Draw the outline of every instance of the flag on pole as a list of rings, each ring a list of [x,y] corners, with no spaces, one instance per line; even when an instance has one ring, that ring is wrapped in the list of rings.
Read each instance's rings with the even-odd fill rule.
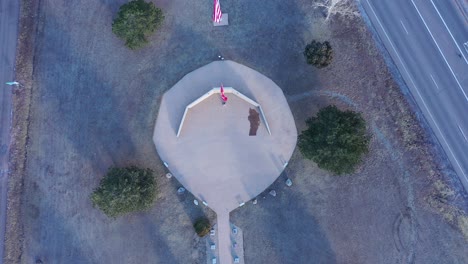
[[[221,84],[220,90],[221,96],[221,100],[222,98],[223,103],[227,102],[228,99],[226,95],[225,97],[223,85]]]
[[[214,0],[214,4],[213,21],[219,24],[222,19],[222,13],[220,5],[219,0]]]

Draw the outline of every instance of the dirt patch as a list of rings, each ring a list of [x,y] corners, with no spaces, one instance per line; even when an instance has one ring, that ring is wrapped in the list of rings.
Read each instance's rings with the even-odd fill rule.
[[[249,137],[250,136],[255,136],[259,127],[260,123],[259,113],[254,109],[250,108],[249,110],[249,114],[248,119],[250,123]]]

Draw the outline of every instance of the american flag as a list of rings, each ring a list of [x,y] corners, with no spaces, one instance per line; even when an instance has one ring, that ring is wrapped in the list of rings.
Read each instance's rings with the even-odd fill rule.
[[[221,100],[222,98],[223,102],[226,102],[228,99],[226,95],[225,97],[223,85],[221,84],[220,90],[221,96]]]
[[[221,23],[220,22],[222,18],[222,13],[220,5],[219,0],[214,0],[214,6],[213,21],[217,23]]]

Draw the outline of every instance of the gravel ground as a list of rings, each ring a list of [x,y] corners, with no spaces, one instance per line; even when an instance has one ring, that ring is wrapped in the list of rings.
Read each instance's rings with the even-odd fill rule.
[[[163,9],[166,19],[162,29],[152,38],[149,46],[138,51],[129,51],[111,32],[112,19],[123,1],[88,0],[64,1],[41,0],[39,8],[38,27],[36,35],[27,160],[21,207],[22,221],[20,262],[11,253],[7,263],[30,263],[38,257],[46,263],[205,263],[205,242],[196,237],[190,225],[196,217],[205,214],[214,219],[212,211],[192,207],[190,195],[176,196],[177,181],[162,176],[165,172],[150,141],[161,95],[187,73],[217,58],[218,54],[253,68],[275,81],[284,91],[291,106],[298,130],[305,129],[304,120],[329,103],[363,112],[372,135],[371,151],[360,169],[353,175],[333,177],[295,153],[285,173],[295,181],[291,188],[284,186],[285,174],[272,186],[279,194],[274,198],[268,195],[256,205],[249,204],[231,214],[231,220],[244,230],[245,263],[467,263],[466,242],[460,229],[466,216],[467,199],[449,166],[434,154],[438,149],[421,129],[399,89],[394,82],[367,28],[351,7],[343,17],[338,10],[325,21],[322,8],[317,9],[308,0],[222,1],[223,10],[229,14],[230,26],[213,28],[210,19],[212,2],[163,0],[154,2]],[[89,195],[110,166],[125,166],[131,164],[154,169],[157,173],[160,194],[153,209],[114,220],[109,219],[91,205]],[[334,61],[327,69],[317,70],[305,64],[302,52],[307,42],[313,39],[329,40],[336,51]]]

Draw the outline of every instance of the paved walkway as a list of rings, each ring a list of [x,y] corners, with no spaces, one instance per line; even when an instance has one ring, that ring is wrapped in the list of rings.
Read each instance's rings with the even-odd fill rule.
[[[226,225],[220,229],[222,233],[223,241],[225,241],[221,244],[218,239],[219,235],[218,229],[218,224],[214,224],[213,228],[216,232],[215,235],[210,234],[206,241],[206,250],[207,258],[206,260],[207,264],[212,264],[213,258],[219,259],[220,251],[218,244],[222,246],[229,245],[231,247],[225,247],[221,250],[223,255],[231,255],[233,259],[238,256],[239,264],[244,264],[243,232],[241,228],[230,223],[229,224],[229,231]],[[229,221],[229,218],[226,216],[220,216],[219,219],[224,219],[223,222]],[[237,233],[232,232],[235,227]],[[214,250],[212,247],[213,243],[215,246]]]
[[[222,264],[227,263],[231,263],[231,262],[227,262],[230,257],[232,262],[232,258],[231,252],[232,244],[230,240],[230,232],[229,213],[222,212],[220,213],[217,212],[217,219],[219,251],[220,261]]]
[[[0,0],[0,66],[0,154],[0,263],[3,263],[4,251],[4,240],[6,220],[6,211],[8,164],[8,158],[10,138],[10,131],[12,114],[11,101],[11,92],[13,87],[5,85],[5,82],[12,81],[14,77],[14,69],[18,27],[19,1],[4,0]]]
[[[179,181],[200,200],[205,202],[218,214],[218,221],[220,264],[232,263],[233,257],[231,251],[229,213],[241,204],[250,200],[266,189],[281,173],[294,150],[297,138],[297,132],[292,114],[282,91],[273,81],[258,72],[240,64],[230,61],[215,61],[188,74],[163,95],[159,111],[153,139],[161,159],[168,164],[168,168]],[[187,112],[183,128],[179,137],[176,136],[186,106],[194,101],[215,87],[219,87],[221,83],[226,87],[231,87],[259,104],[263,109],[271,131],[271,136],[265,128],[265,124],[262,120],[256,136],[249,136],[250,125],[249,116],[251,109],[258,111],[255,107],[234,94],[228,94],[228,103],[223,106],[218,94],[211,95]]]

